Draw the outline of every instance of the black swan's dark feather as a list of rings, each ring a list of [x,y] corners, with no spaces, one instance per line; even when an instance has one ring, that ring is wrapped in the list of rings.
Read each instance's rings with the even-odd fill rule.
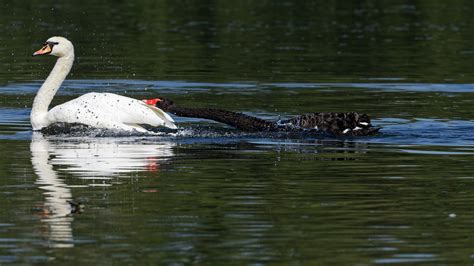
[[[338,113],[332,112],[326,113],[309,113],[286,120],[280,121],[279,124],[292,126],[296,128],[311,129],[316,129],[336,135],[349,135],[358,136],[369,135],[377,133],[380,129],[379,127],[373,127],[371,124],[370,117],[366,114],[360,114],[356,112]]]

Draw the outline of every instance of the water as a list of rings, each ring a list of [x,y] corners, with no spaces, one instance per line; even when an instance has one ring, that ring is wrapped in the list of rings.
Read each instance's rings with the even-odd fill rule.
[[[439,1],[419,1],[413,5],[401,1],[381,2],[258,1],[219,2],[213,1],[159,2],[142,0],[137,2],[91,1],[69,3],[21,1],[0,3],[0,108],[0,264],[27,264],[52,262],[58,264],[191,264],[272,264],[281,263],[337,265],[358,264],[472,264],[474,259],[471,235],[474,218],[472,211],[474,176],[473,102],[474,98],[472,16],[474,4]],[[313,111],[356,111],[370,113],[375,125],[383,127],[381,136],[349,138],[310,137],[300,138],[242,133],[220,124],[198,119],[176,118],[181,128],[178,133],[153,136],[44,136],[30,132],[29,113],[34,95],[52,66],[53,58],[31,58],[31,53],[53,34],[65,35],[75,43],[77,59],[71,75],[53,101],[55,105],[91,91],[108,91],[140,99],[165,96],[184,106],[224,108],[274,120]],[[83,209],[73,213],[68,200],[83,203]]]

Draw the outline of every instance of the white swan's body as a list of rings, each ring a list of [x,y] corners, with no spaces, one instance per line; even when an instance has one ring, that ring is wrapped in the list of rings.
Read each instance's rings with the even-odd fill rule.
[[[88,93],[77,98],[52,108],[47,114],[46,119],[51,123],[57,122],[80,123],[88,125],[97,128],[101,128],[125,130],[129,131],[136,130],[141,132],[146,130],[141,127],[140,124],[146,124],[154,126],[166,126],[172,128],[176,128],[172,122],[172,118],[164,112],[157,108],[146,104],[142,101],[123,96],[110,93]]]
[[[33,54],[38,55],[51,54],[59,57],[52,71],[39,90],[34,100],[30,118],[33,130],[39,130],[52,124],[60,122],[69,123],[79,123],[97,128],[116,129],[120,130],[146,132],[147,130],[140,126],[144,124],[155,126],[163,126],[171,128],[176,128],[173,119],[167,114],[160,109],[146,104],[142,101],[110,93],[88,93],[66,103],[56,106],[48,111],[49,106],[54,96],[71,69],[74,59],[74,49],[72,43],[62,37],[53,37],[48,40],[43,48]]]

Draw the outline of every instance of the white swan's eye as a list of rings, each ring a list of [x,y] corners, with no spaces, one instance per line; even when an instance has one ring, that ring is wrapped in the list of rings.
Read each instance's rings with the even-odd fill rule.
[[[51,48],[55,45],[59,44],[59,42],[46,42],[45,45],[49,45]]]

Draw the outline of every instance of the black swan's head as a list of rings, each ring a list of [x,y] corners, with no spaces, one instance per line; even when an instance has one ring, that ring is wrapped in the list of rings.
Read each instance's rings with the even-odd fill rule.
[[[174,102],[172,100],[165,98],[158,98],[159,100],[156,104],[155,106],[165,111],[169,110],[170,108],[174,106]]]
[[[147,100],[143,100],[146,104],[153,105],[159,108],[164,111],[168,111],[174,106],[174,102],[171,100],[166,98],[160,97],[161,98],[156,98]]]

